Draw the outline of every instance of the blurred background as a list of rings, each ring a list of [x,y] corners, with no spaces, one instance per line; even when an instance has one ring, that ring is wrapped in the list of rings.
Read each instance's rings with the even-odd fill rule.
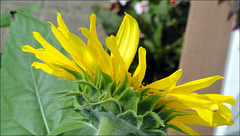
[[[171,74],[179,68],[183,68],[183,74],[178,83],[181,84],[192,80],[217,75],[221,75],[225,77],[223,81],[218,81],[210,87],[206,89],[199,90],[198,93],[218,93],[226,95],[234,96],[237,105],[233,107],[229,106],[232,110],[232,119],[236,122],[232,127],[224,126],[215,128],[211,128],[200,126],[192,126],[200,135],[224,135],[239,135],[239,53],[240,49],[239,44],[239,0],[225,1],[224,0],[206,1],[176,0],[166,0],[162,1],[156,0],[149,0],[145,1],[137,0],[133,1],[129,0],[91,1],[7,1],[3,0],[1,4],[1,54],[4,50],[4,46],[9,29],[9,24],[6,20],[12,16],[8,13],[12,10],[20,10],[29,14],[45,22],[50,21],[56,24],[56,12],[60,12],[66,24],[71,32],[77,35],[86,42],[88,42],[78,29],[80,27],[84,27],[89,28],[89,18],[92,13],[97,14],[97,30],[98,36],[102,44],[105,45],[105,38],[110,35],[116,35],[125,12],[133,16],[138,21],[140,30],[140,39],[139,46],[143,46],[147,51],[147,69],[144,81],[147,84],[165,77]],[[136,56],[129,70],[130,72],[134,71],[138,63]],[[169,131],[169,134],[176,135],[181,133],[179,133]]]

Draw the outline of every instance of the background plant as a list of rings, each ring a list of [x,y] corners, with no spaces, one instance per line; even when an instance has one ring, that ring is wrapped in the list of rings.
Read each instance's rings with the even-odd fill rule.
[[[138,21],[141,32],[144,36],[140,39],[139,46],[143,46],[147,51],[147,69],[146,76],[144,80],[145,83],[149,83],[155,80],[160,79],[169,75],[178,69],[178,66],[182,47],[185,28],[189,9],[190,3],[187,1],[174,1],[178,3],[174,3],[170,1],[147,0],[149,8],[148,12],[144,12],[141,14],[137,14],[134,7],[137,3],[142,1],[133,0],[135,1],[128,1],[124,7],[118,2],[111,4],[108,8],[94,7],[93,6],[93,10],[98,17],[97,22],[102,23],[108,35],[116,34],[122,18],[125,12],[131,15]],[[135,58],[130,68],[130,72],[137,67],[137,59]]]

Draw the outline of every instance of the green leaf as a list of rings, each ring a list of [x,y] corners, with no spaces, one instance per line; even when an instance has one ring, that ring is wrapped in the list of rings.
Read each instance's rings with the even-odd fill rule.
[[[66,132],[68,132],[68,134],[75,134],[73,133],[69,133],[68,131],[72,131],[75,130],[75,131],[79,136],[79,134],[90,135],[94,135],[95,132],[96,134],[96,127],[95,129],[92,125],[85,122],[82,122],[78,120],[68,120],[64,122],[58,127],[49,133],[49,135],[55,135],[60,134]]]
[[[42,2],[39,2],[33,5],[24,7],[25,8],[16,9],[14,9],[11,11],[15,11],[23,13],[30,15],[36,10],[40,7],[41,3]],[[11,13],[10,15],[10,11],[8,11],[3,13],[0,15],[1,19],[0,17],[1,20],[0,27],[8,27],[10,25],[12,18]]]
[[[159,4],[154,11],[155,11],[155,15],[156,13],[160,19],[161,17],[161,20],[167,19],[166,18],[168,14],[168,1],[160,1]]]
[[[164,126],[164,124],[162,120],[160,118],[156,113],[150,111],[143,115],[143,123],[140,128],[141,129],[153,129],[158,127],[159,125]]]
[[[138,115],[142,115],[148,111],[152,111],[155,106],[156,105],[158,101],[161,96],[159,95],[149,95],[140,102],[139,101],[138,108]]]
[[[153,36],[153,40],[155,44],[156,47],[161,47],[162,38],[162,34],[163,24],[161,23],[160,25],[159,23],[155,31],[154,32]]]
[[[122,107],[123,107],[123,111],[132,110],[136,112],[137,112],[137,109],[138,103],[140,99],[140,93],[139,91],[135,91],[131,88],[127,88],[122,94],[119,98],[118,100]]]
[[[52,75],[47,74],[41,70],[37,70],[31,67],[32,61],[38,61],[34,55],[29,53],[23,52],[20,47],[27,44],[37,48],[41,47],[39,43],[35,40],[32,34],[33,31],[37,31],[41,33],[46,40],[59,50],[63,52],[63,48],[59,44],[52,33],[50,28],[48,24],[42,22],[37,19],[21,13],[16,13],[16,20],[12,22],[9,33],[4,50],[2,58],[2,70],[1,79],[5,79],[1,83],[1,103],[3,103],[0,110],[5,112],[1,116],[1,135],[24,135],[28,134],[35,135],[44,135],[48,134],[51,130],[55,129],[59,124],[65,117],[62,116],[62,111],[51,111],[58,107],[62,107],[65,103],[62,101],[57,101],[48,94],[46,92],[52,93],[61,90],[71,90],[76,89],[73,83],[60,80],[56,77]]]
[[[131,124],[134,126],[137,126],[135,127],[139,128],[143,121],[143,119],[140,115],[139,117],[137,116],[135,111],[130,110],[128,111],[127,111],[124,113],[119,114],[118,117]]]

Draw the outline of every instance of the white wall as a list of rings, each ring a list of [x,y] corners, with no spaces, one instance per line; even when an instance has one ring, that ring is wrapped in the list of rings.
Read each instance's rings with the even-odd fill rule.
[[[232,118],[234,121],[234,125],[230,126],[224,126],[216,127],[214,133],[216,135],[240,135],[239,126],[239,57],[240,47],[239,36],[240,30],[238,29],[234,31],[233,31],[231,35],[230,45],[228,50],[228,54],[226,62],[225,70],[224,75],[224,79],[222,85],[222,89],[221,87],[222,92],[220,92],[224,95],[231,96],[233,96],[236,102],[236,104],[235,106],[227,105],[232,111]]]

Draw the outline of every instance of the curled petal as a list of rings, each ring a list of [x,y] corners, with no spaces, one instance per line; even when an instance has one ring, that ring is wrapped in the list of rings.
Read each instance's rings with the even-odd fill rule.
[[[164,92],[168,92],[174,88],[175,87],[178,80],[182,74],[182,69],[180,69],[178,70],[171,75],[165,78],[154,82],[142,88],[148,88],[158,90],[164,90]]]
[[[197,90],[208,87],[216,81],[216,80],[223,79],[223,77],[221,76],[212,76],[214,77],[210,77],[197,80],[186,83],[178,86],[171,91],[173,93],[183,92],[187,93],[191,93]]]
[[[132,17],[130,15],[126,14],[120,27],[118,32],[116,36],[117,38],[117,45],[119,46],[119,50],[122,57],[126,64],[127,68],[127,70],[130,66],[133,60],[136,53],[139,41],[139,29],[137,21]]]
[[[32,67],[35,67],[37,69],[41,69],[47,73],[49,74],[56,75],[54,76],[70,79],[75,80],[76,78],[71,74],[64,70],[60,68],[59,68],[49,65],[42,63],[37,62],[33,62]]]
[[[140,47],[139,50],[139,62],[138,66],[135,71],[133,75],[132,83],[133,83],[134,88],[136,88],[136,89],[140,87],[141,83],[144,78],[146,69],[146,50],[142,47]]]

